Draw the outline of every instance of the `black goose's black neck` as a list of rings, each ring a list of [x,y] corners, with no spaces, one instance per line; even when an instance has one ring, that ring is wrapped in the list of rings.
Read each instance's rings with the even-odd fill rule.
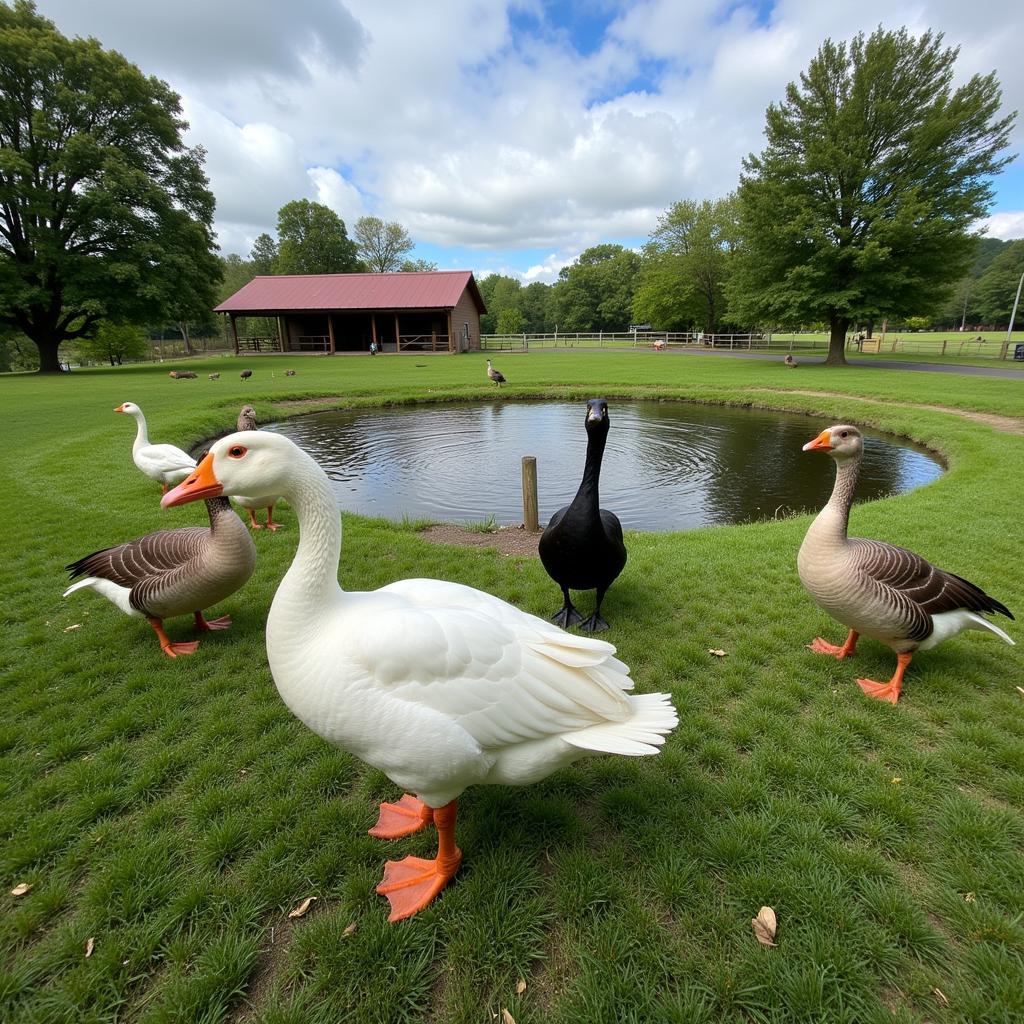
[[[604,421],[588,429],[588,439],[586,459],[582,481],[572,504],[573,510],[582,511],[598,510],[599,505],[599,480],[608,431],[608,422]]]

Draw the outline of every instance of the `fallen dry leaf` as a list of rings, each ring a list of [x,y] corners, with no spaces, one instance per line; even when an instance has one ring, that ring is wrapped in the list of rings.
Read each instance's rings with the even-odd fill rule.
[[[289,912],[288,916],[290,919],[302,917],[307,913],[312,903],[319,898],[315,896],[306,897],[296,908]]]
[[[74,624],[68,626],[64,628],[63,632],[67,632],[75,630],[80,629],[82,624],[78,623]]]
[[[11,896],[19,897],[30,891],[33,887],[32,883],[23,882],[15,886],[10,892]]]
[[[895,785],[901,784],[902,778],[898,776],[893,776],[890,782]]]
[[[515,1020],[511,1014],[506,1008],[502,1008],[501,1015],[503,1024],[516,1024]]]
[[[357,923],[352,921],[343,931],[343,936],[348,936],[355,932],[357,928]]]
[[[775,946],[775,937],[777,929],[777,920],[774,910],[767,906],[761,906],[757,917],[751,919],[751,923],[755,936],[760,944],[767,946]]]
[[[976,897],[974,892],[968,892],[964,894],[964,898],[965,902],[972,903],[976,901]]]
[[[708,649],[708,653],[714,656],[719,657],[725,657],[727,652],[722,649]]]
[[[95,940],[94,937],[90,937],[86,940],[85,947],[85,957],[87,958],[91,956],[93,952],[95,944]]]
[[[516,995],[521,995],[525,992],[527,987],[527,983],[524,979],[520,978],[517,983],[515,989]]]
[[[946,1006],[950,1005],[948,997],[939,988],[935,987],[932,991],[941,1005]]]

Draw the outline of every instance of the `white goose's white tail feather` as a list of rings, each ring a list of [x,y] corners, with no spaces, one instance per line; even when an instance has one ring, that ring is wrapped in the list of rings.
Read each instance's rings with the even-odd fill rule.
[[[141,616],[140,612],[133,608],[130,603],[130,589],[106,579],[95,577],[86,577],[70,586],[61,596],[66,597],[78,590],[85,588],[92,589],[109,600],[124,613],[133,616]]]
[[[678,725],[678,715],[667,693],[640,694],[627,696],[633,715],[624,721],[606,722],[563,735],[565,741],[579,748],[608,753],[637,756],[655,754],[664,743],[666,736]]]

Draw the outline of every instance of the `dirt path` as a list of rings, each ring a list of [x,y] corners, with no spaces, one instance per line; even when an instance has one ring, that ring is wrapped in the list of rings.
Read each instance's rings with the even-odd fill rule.
[[[447,523],[437,523],[420,532],[419,536],[436,543],[482,548],[491,548],[508,557],[536,557],[540,532],[530,533],[521,527],[502,527],[493,532],[487,533],[469,530],[455,524]]]

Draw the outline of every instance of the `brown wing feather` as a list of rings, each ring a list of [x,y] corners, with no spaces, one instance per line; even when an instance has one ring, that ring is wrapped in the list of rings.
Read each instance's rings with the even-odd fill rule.
[[[1008,609],[971,582],[935,566],[912,551],[879,541],[851,537],[850,543],[857,551],[860,570],[873,582],[887,589],[890,595],[910,620],[909,639],[924,640],[932,633],[931,617],[936,614],[960,610],[1001,613],[1013,618]]]
[[[66,566],[72,579],[84,575],[106,579],[131,590],[130,601],[133,607],[146,613],[147,598],[155,589],[166,586],[182,573],[187,565],[202,552],[210,537],[210,529],[202,527],[186,527],[173,530],[157,531],[126,543],[94,552]]]

